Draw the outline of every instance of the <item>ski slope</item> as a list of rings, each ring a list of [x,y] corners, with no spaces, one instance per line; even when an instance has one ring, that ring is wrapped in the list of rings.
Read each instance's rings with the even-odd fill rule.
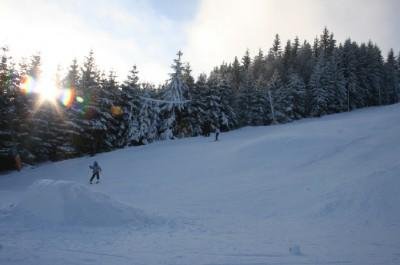
[[[0,176],[0,264],[40,264],[44,265],[95,264],[148,264],[235,265],[288,264],[400,264],[400,104],[366,109],[314,119],[308,119],[288,124],[264,127],[248,127],[220,135],[221,141],[215,143],[212,138],[199,137],[158,143],[54,163],[49,163]],[[88,185],[90,171],[88,167],[96,159],[103,169],[100,185]]]

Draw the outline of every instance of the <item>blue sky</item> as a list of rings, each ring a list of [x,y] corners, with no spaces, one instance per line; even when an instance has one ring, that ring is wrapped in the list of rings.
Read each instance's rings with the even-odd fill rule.
[[[159,0],[149,0],[150,4],[158,14],[169,17],[171,19],[179,21],[190,21],[195,15],[199,5],[200,1],[198,0],[171,0],[167,1]],[[131,0],[126,2],[132,2]]]
[[[180,48],[184,53],[183,59],[190,62],[195,75],[204,72],[208,72],[223,61],[231,61],[235,55],[242,56],[248,47],[253,55],[261,48],[265,51],[269,48],[276,33],[280,33],[283,40],[292,39],[297,35],[302,39],[313,40],[326,26],[335,33],[336,38],[341,42],[348,37],[360,42],[374,40],[386,53],[391,46],[398,53],[400,48],[399,17],[400,1],[392,0],[337,0],[333,1],[315,0],[197,0],[190,1],[178,0],[163,1],[159,0],[96,0],[91,1],[69,0],[0,0],[0,46],[8,45],[16,60],[40,51],[43,58],[43,67],[45,72],[55,71],[58,65],[67,66],[75,57],[81,62],[90,49],[94,49],[99,67],[104,70],[115,70],[122,81],[133,64],[137,64],[142,81],[161,83],[167,80],[171,62]]]

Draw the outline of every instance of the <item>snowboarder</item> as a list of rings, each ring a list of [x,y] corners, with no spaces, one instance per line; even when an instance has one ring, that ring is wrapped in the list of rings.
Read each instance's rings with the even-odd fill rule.
[[[218,138],[220,133],[220,129],[217,127],[215,131],[215,141],[218,141]]]
[[[101,167],[98,165],[97,161],[94,161],[94,164],[91,166],[89,166],[90,170],[91,168],[93,173],[91,178],[90,180],[90,184],[92,184],[92,182],[96,176],[96,179],[97,177],[96,184],[99,183],[99,175],[101,171]]]

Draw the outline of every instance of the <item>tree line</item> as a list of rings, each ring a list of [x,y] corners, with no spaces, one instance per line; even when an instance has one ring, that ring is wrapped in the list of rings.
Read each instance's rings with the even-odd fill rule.
[[[66,93],[67,99],[54,102],[41,101],[39,93],[28,93],[22,84],[30,80],[39,80],[41,75],[41,55],[35,55],[17,65],[9,55],[7,47],[3,49],[0,65],[0,151],[1,169],[12,168],[14,162],[9,159],[11,153],[18,153],[24,163],[31,164],[44,161],[52,161],[109,151],[127,146],[147,144],[159,140],[206,135],[218,128],[227,131],[245,126],[254,126],[284,123],[308,117],[318,117],[329,114],[343,112],[365,107],[399,103],[400,93],[400,54],[396,57],[392,49],[384,60],[380,48],[372,42],[358,44],[350,39],[338,44],[333,34],[326,29],[311,44],[307,41],[300,42],[298,37],[282,45],[279,35],[275,37],[272,46],[266,53],[260,49],[253,59],[247,50],[242,58],[235,57],[232,62],[225,62],[213,69],[209,75],[202,74],[195,79],[192,75],[189,63],[182,63],[182,52],[178,53],[173,63],[170,78],[165,84],[158,86],[139,82],[137,66],[133,66],[125,81],[119,83],[114,72],[106,74],[98,69],[93,51],[86,56],[82,66],[74,59],[65,76],[57,76],[55,85]]]

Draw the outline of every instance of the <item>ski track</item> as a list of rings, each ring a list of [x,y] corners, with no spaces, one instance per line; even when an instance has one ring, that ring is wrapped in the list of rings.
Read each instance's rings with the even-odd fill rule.
[[[145,264],[184,265],[276,265],[313,264],[400,265],[400,198],[398,194],[400,183],[400,104],[391,106],[376,107],[314,119],[307,119],[287,124],[262,127],[247,127],[220,135],[220,141],[214,142],[214,135],[162,142],[100,154],[95,157],[84,157],[26,168],[20,172],[9,172],[0,174],[0,264],[21,265],[35,264],[50,265],[90,264],[103,265]],[[35,197],[29,197],[28,205],[24,199],[40,179],[48,179],[49,186],[43,191],[51,195],[70,189],[51,203],[53,208],[58,204],[74,214],[71,202],[82,197],[85,203],[75,202],[81,211],[91,211],[95,204],[98,215],[109,210],[116,219],[122,210],[137,209],[131,214],[141,214],[137,224],[121,224],[102,226],[81,225],[79,221],[73,225],[43,222],[25,215],[14,215],[14,210],[25,211],[29,205],[35,207]],[[90,171],[88,167],[96,158],[103,170],[100,185],[88,185]],[[51,201],[43,194],[44,201],[38,201],[45,211]],[[299,254],[288,250],[293,247],[299,247]],[[47,218],[46,212],[41,211],[43,219]],[[58,192],[56,186],[65,187]]]

